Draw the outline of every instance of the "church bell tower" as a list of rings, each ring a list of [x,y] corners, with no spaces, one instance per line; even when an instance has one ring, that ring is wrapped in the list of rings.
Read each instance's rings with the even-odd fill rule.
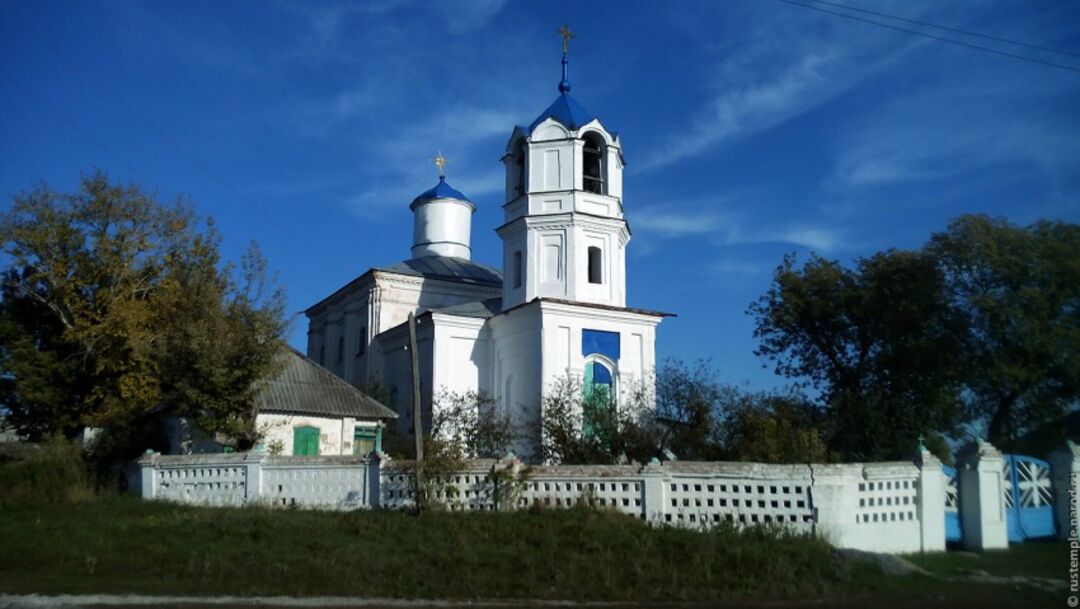
[[[540,298],[625,307],[625,251],[631,235],[622,208],[622,174],[624,165],[619,138],[570,96],[571,86],[568,75],[568,43],[572,35],[566,27],[559,31],[563,37],[562,78],[558,85],[559,97],[527,127],[516,127],[510,139],[503,160],[506,173],[506,195],[504,224],[496,230],[504,245],[503,310]]]

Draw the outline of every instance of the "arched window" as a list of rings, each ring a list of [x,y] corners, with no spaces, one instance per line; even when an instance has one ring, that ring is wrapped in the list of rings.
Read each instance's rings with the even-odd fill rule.
[[[588,282],[594,284],[599,284],[603,283],[602,265],[602,252],[600,248],[595,246],[591,246],[587,248],[588,262]]]
[[[526,178],[525,163],[526,149],[524,139],[520,139],[516,145],[515,158],[517,169],[517,176],[516,193],[518,197],[526,193]]]
[[[587,133],[584,138],[583,159],[583,187],[585,191],[601,194],[605,193],[604,167],[603,158],[604,144],[601,137],[593,133]]]
[[[522,284],[522,255],[521,251],[516,251],[513,253],[512,268],[513,288],[520,288]]]
[[[600,355],[592,355],[586,358],[583,386],[583,435],[590,437],[612,430],[615,423],[616,389],[612,364]]]

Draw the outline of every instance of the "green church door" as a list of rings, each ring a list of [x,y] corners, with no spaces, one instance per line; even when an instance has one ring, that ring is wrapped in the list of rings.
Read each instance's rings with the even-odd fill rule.
[[[317,456],[319,453],[319,440],[320,436],[319,429],[315,427],[306,426],[294,428],[294,447],[293,454],[297,456]]]

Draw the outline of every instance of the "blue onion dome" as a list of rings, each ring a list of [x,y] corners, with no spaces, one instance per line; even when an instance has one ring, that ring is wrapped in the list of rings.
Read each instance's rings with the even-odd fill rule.
[[[455,199],[466,202],[472,203],[465,195],[448,184],[444,176],[440,176],[438,184],[432,188],[422,193],[415,198],[410,206],[410,210],[420,203],[430,200],[437,199]]]

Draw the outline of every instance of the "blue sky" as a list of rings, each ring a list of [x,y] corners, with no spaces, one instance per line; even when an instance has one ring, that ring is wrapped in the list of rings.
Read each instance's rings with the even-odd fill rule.
[[[529,124],[557,95],[560,43],[555,30],[566,21],[577,36],[570,49],[574,97],[622,137],[627,162],[624,206],[633,231],[627,267],[630,305],[678,313],[660,327],[658,356],[710,357],[725,381],[766,389],[783,383],[754,356],[753,324],[744,309],[768,287],[772,271],[786,252],[817,253],[847,262],[882,249],[916,247],[960,213],[983,212],[1025,223],[1041,218],[1080,219],[1080,73],[966,48],[774,0],[647,2],[505,2],[498,0],[387,1],[350,4],[326,2],[112,2],[0,2],[0,189],[5,201],[40,180],[70,190],[81,172],[100,167],[117,179],[135,181],[167,197],[185,194],[218,223],[227,257],[236,258],[253,239],[259,243],[288,293],[291,312],[300,312],[370,267],[408,258],[412,224],[408,203],[437,180],[429,161],[439,149],[449,158],[448,181],[478,203],[473,225],[474,259],[497,264],[503,181],[500,156],[514,124]],[[1072,2],[880,2],[840,0],[855,7],[1072,52],[1068,56],[817,4],[821,8],[1080,68],[1080,4]],[[300,315],[293,323],[291,343],[303,349],[307,321]]]

